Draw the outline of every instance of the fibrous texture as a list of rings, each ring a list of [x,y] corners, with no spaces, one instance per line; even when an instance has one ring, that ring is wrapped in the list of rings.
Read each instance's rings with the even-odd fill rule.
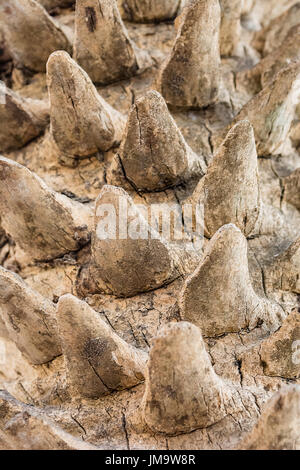
[[[147,450],[244,449],[300,450],[300,139],[300,9],[297,0],[36,0],[0,0],[0,449]]]

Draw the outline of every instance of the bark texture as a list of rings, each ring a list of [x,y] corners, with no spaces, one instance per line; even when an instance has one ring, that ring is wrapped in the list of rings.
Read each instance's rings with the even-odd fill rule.
[[[300,450],[300,116],[300,5],[298,0],[1,0],[0,11],[0,449],[35,450],[196,450],[235,449]]]

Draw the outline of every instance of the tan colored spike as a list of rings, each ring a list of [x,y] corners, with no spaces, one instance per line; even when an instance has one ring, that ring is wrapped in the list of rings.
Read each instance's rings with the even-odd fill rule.
[[[52,119],[45,71],[30,70],[11,56],[0,24],[0,81],[16,94],[17,116],[5,108],[5,95],[0,91],[0,153],[12,161],[0,159],[0,450],[17,449],[131,450],[136,449],[174,450],[233,450],[248,439],[245,448],[300,448],[298,409],[285,403],[283,386],[300,384],[300,303],[299,226],[300,109],[296,77],[284,71],[299,64],[299,21],[287,15],[275,34],[267,29],[270,22],[300,0],[241,0],[181,0],[176,19],[161,19],[177,8],[180,0],[77,0],[83,34],[87,68],[104,73],[104,85],[94,82],[68,50],[55,49],[48,58]],[[71,43],[75,45],[75,0],[35,0],[44,6]],[[184,34],[184,52],[169,74],[184,100],[196,95],[196,104],[180,106],[166,103],[159,87],[161,75]],[[196,15],[187,22],[187,13],[198,5],[207,5],[205,20]],[[278,390],[281,396],[265,420],[264,406]],[[140,70],[138,47],[148,52],[153,61],[148,69],[143,61]],[[165,456],[165,463],[193,463],[193,458]],[[114,18],[101,19],[101,4],[116,12]],[[275,48],[266,56],[262,48],[272,35]],[[120,10],[122,21],[114,5],[132,6],[132,16]],[[28,56],[41,46],[25,39]],[[0,0],[0,4],[22,5],[25,0]],[[252,46],[256,32],[263,35],[257,50]],[[122,462],[116,456],[105,464]],[[244,106],[247,111],[242,119],[238,116]],[[38,130],[31,133],[31,121]]]
[[[44,72],[49,55],[57,49],[64,49],[70,52],[71,46],[66,36],[60,28],[41,5],[34,0],[2,0],[0,7],[0,27],[3,27],[7,44],[17,65],[21,65],[35,72]]]
[[[89,292],[102,292],[105,285],[106,291],[120,297],[129,297],[141,292],[153,290],[169,283],[180,276],[183,271],[180,261],[181,252],[170,246],[148,223],[141,208],[135,205],[132,199],[123,189],[107,185],[102,188],[96,202],[95,215],[95,229],[92,239],[92,262],[89,276],[91,285],[85,287]]]
[[[28,287],[22,279],[17,275],[0,267],[0,317],[5,326],[8,336],[29,361],[34,364],[42,364],[50,361],[61,354],[60,343],[58,339],[57,333],[55,313],[55,305],[50,301]]]
[[[74,53],[74,58],[88,74],[93,81],[100,84],[106,84],[110,83],[131,77],[142,71],[152,63],[147,52],[138,49],[130,39],[123,23],[115,0],[82,0],[76,3],[76,27]]]
[[[238,448],[246,450],[300,450],[300,385],[292,385],[283,388],[268,401],[257,424],[250,434],[244,439]]]
[[[214,103],[218,100],[221,83],[220,64],[219,33],[221,17],[220,5],[218,0],[190,0],[185,8],[175,43],[171,54],[163,68],[160,81],[161,92],[167,103],[177,106],[183,107],[202,108]]]
[[[193,176],[203,176],[206,166],[204,160],[197,156],[187,144],[170,113],[164,100],[158,92],[150,91],[133,105],[129,116],[125,135],[120,154],[123,167],[127,178],[138,190],[152,191],[161,190],[176,185],[189,179]]]
[[[221,12],[221,19],[220,40],[221,56],[231,56],[237,51],[237,47],[240,39],[241,31],[241,17],[243,5],[244,0],[220,0]]]
[[[193,274],[186,280],[180,296],[180,309],[182,318],[199,326],[205,336],[214,337],[227,333],[238,332],[243,329],[248,328],[253,329],[259,322],[264,322],[270,331],[277,331],[284,317],[284,311],[280,306],[258,296],[253,289],[249,272],[247,254],[247,241],[239,229],[233,225],[229,224],[221,228],[214,236],[207,247],[203,260]]]
[[[280,153],[280,148],[288,136],[300,93],[300,62],[290,66],[278,73],[271,85],[266,87],[243,107],[241,111],[235,120],[237,122],[248,118],[254,129],[257,151],[259,156],[266,156]]]
[[[48,107],[44,102],[35,100],[25,99],[7,87],[0,83],[0,119],[1,123],[0,130],[0,151],[4,152],[19,149],[35,138],[40,135],[47,124],[48,120]]]
[[[259,355],[264,368],[264,373],[268,376],[283,377],[289,379],[296,379],[300,377],[300,315],[298,310],[296,309],[285,319],[280,329],[264,341],[262,343],[260,347]]]
[[[51,133],[60,151],[72,158],[82,158],[94,154],[98,151],[105,151],[120,143],[125,125],[125,118],[108,104],[98,93],[92,82],[84,70],[64,51],[57,51],[50,56],[47,65],[48,86],[51,110]]]
[[[146,387],[142,405],[144,418],[148,426],[153,430],[160,433],[173,434],[190,432],[195,429],[208,427],[225,417],[227,413],[226,406],[230,398],[230,391],[214,371],[203,341],[200,329],[186,322],[168,324],[162,328],[154,339],[151,347],[146,380]]]
[[[128,344],[115,333],[88,304],[69,294],[61,297],[57,307],[57,317],[59,332],[65,357],[70,382],[72,386],[80,395],[85,397],[96,398],[114,391],[133,387],[144,380],[144,370],[148,355],[144,352],[136,349]]]
[[[163,21],[172,19],[176,14],[180,6],[181,0],[140,0],[137,2],[134,0],[118,0],[118,6],[123,18],[129,20],[129,21],[140,22],[142,23]]]
[[[66,197],[52,190],[35,174],[23,166],[11,160],[0,156],[0,196],[1,224],[4,229],[22,249],[35,259],[43,260],[58,257],[68,252],[77,250],[89,241],[89,228],[91,213],[89,208]]]
[[[272,84],[276,75],[293,62],[299,62],[300,58],[299,45],[300,47],[300,25],[297,25],[290,30],[283,42],[279,47],[269,54],[263,59],[252,69],[241,72],[237,74],[237,80],[238,84],[247,88],[248,90],[250,88],[253,93],[259,93],[263,88]]]
[[[204,205],[205,235],[210,238],[219,228],[228,223],[233,223],[248,237],[253,231],[259,216],[261,206],[258,176],[257,156],[253,129],[249,121],[241,121],[232,127],[210,164],[205,177],[201,179],[192,196],[192,200],[194,204],[200,203]]]

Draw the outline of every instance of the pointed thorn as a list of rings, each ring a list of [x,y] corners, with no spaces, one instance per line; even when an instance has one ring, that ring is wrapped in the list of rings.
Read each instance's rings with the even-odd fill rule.
[[[203,259],[196,271],[186,280],[180,296],[181,317],[199,326],[205,336],[214,337],[227,333],[239,332],[243,329],[256,327],[259,322],[263,321],[271,331],[278,329],[281,324],[283,313],[282,309],[278,306],[265,299],[258,297],[252,286],[248,267],[247,248],[247,240],[238,228],[231,224],[223,227],[214,235],[208,246]],[[222,295],[220,295],[220,284],[222,288]]]
[[[230,398],[230,392],[227,387],[215,373],[210,360],[199,328],[186,322],[171,323],[161,329],[153,342],[150,352],[145,392],[142,405],[144,418],[148,426],[155,431],[173,435],[190,432],[195,429],[208,427],[226,416],[226,405]]]
[[[0,132],[0,151],[7,152],[21,148],[29,142],[40,135],[46,126],[48,121],[48,109],[45,109],[43,102],[25,99],[0,83],[0,119],[1,123]]]
[[[268,401],[262,414],[257,424],[250,434],[246,437],[240,445],[238,449],[251,450],[296,450],[300,448],[300,385],[293,385],[283,388]]]
[[[85,397],[96,398],[114,391],[133,387],[144,380],[144,370],[148,355],[125,342],[112,330],[88,304],[68,294],[61,297],[57,306],[57,317],[59,333],[66,362],[70,382],[80,395]]]
[[[8,338],[14,342],[18,348],[31,363],[36,364],[42,364],[50,361],[61,354],[60,344],[57,334],[55,312],[55,305],[50,301],[28,287],[22,279],[17,275],[0,267],[0,316],[8,334]]]
[[[133,185],[140,190],[149,191],[163,190],[176,185],[187,180],[193,176],[204,176],[205,164],[192,150],[187,144],[170,113],[164,100],[158,92],[150,91],[133,105],[128,120],[125,136],[121,150],[121,158],[124,170],[129,181],[132,181]]]
[[[256,94],[260,92],[264,88],[271,85],[276,75],[294,62],[299,62],[300,56],[299,48],[300,44],[300,27],[299,24],[290,30],[286,37],[280,46],[259,62],[256,66],[249,70],[244,71],[237,74],[237,79],[238,85],[246,88]]]
[[[236,52],[238,44],[240,40],[241,30],[241,19],[243,4],[243,0],[220,0],[221,12],[220,44],[222,56],[231,56]]]
[[[220,62],[219,34],[221,15],[219,0],[191,0],[184,9],[180,26],[174,47],[161,73],[160,86],[162,94],[168,104],[181,107],[200,108],[213,104],[218,100],[221,83]]]
[[[120,297],[129,297],[141,292],[153,290],[169,283],[181,275],[181,265],[179,259],[179,255],[176,250],[170,247],[148,223],[141,208],[135,205],[127,193],[120,188],[112,186],[104,186],[97,199],[95,213],[95,232],[92,238],[92,272],[91,279],[95,280],[99,279],[99,289],[101,293],[104,283],[107,291]]]
[[[25,167],[11,160],[0,156],[0,196],[1,224],[3,228],[22,249],[35,259],[43,260],[56,258],[68,252],[77,250],[88,242],[90,238],[91,211],[89,207],[71,200],[65,196],[50,189],[40,178]]]
[[[291,29],[296,26],[300,24],[300,5],[298,1],[286,11],[272,20],[267,27],[257,33],[256,37],[254,38],[253,45],[265,56],[279,49],[281,45]]]
[[[296,379],[300,377],[300,316],[298,310],[294,310],[284,321],[280,329],[261,343],[259,355],[264,366],[264,374],[267,376],[276,377],[280,377],[288,379]]]
[[[72,157],[85,157],[94,154],[98,151],[106,151],[120,143],[125,126],[125,118],[102,99],[85,71],[64,51],[57,51],[50,56],[47,65],[47,74],[51,111],[51,130],[54,140],[61,152]]]
[[[257,157],[253,129],[249,121],[239,121],[228,133],[209,166],[206,175],[200,181],[192,196],[192,200],[194,204],[203,203],[205,212],[204,216],[206,236],[212,237],[219,228],[229,223],[234,223],[247,237],[251,234],[255,227],[260,211],[260,193],[259,189]]]
[[[279,254],[274,258],[264,267],[265,271],[266,285],[273,290],[280,290],[288,292],[292,292],[300,294],[300,237],[292,243],[285,251]]]
[[[0,444],[5,444],[5,450],[99,450],[99,447],[85,442],[62,429],[53,421],[47,418],[45,414],[37,407],[27,405],[11,396],[7,391],[0,390]]]
[[[44,72],[49,55],[56,50],[63,49],[71,52],[71,46],[67,38],[61,29],[43,7],[36,0],[5,0],[1,2],[0,11],[0,25],[4,30],[5,38],[15,62],[35,72]]]
[[[147,52],[138,49],[130,39],[127,31],[123,23],[115,0],[82,0],[76,3],[76,14],[75,19],[76,25],[74,55],[75,59],[88,74],[93,82],[104,85],[128,78],[142,72],[145,68],[150,66],[151,62],[150,58]]]
[[[280,153],[280,148],[288,136],[294,115],[300,93],[300,63],[295,63],[278,73],[271,85],[266,87],[243,107],[241,111],[235,120],[236,123],[241,120],[248,119],[253,126],[257,148],[258,156],[266,156]]]

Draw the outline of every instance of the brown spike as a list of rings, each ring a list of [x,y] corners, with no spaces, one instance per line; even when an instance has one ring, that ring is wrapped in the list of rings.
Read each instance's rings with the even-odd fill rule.
[[[15,399],[8,393],[0,390],[0,448],[2,451],[1,442],[5,443],[5,449],[14,450],[99,450],[99,447],[86,443],[70,434],[61,428],[53,421],[49,419],[37,408],[27,405]]]
[[[258,296],[253,289],[249,273],[247,253],[247,241],[238,228],[231,224],[223,227],[215,234],[208,245],[202,261],[193,274],[186,280],[180,296],[180,302],[182,318],[199,326],[206,336],[214,337],[227,333],[238,332],[243,329],[256,327],[262,320],[269,330],[276,331],[284,318],[284,311],[280,306]],[[220,296],[220,286],[222,286],[222,292]]]
[[[213,159],[208,168],[207,173],[200,181],[192,196],[192,200],[194,204],[200,203],[204,205],[205,236],[212,237],[219,228],[228,223],[234,223],[248,237],[253,231],[259,216],[261,204],[258,176],[257,156],[253,128],[247,120],[239,122],[232,127]]]
[[[92,81],[103,85],[124,79],[129,78],[145,69],[151,62],[148,54],[144,51],[138,49],[130,39],[123,23],[115,0],[82,0],[76,3],[76,27],[74,53],[74,58],[89,75]]]
[[[186,143],[174,120],[169,112],[165,102],[159,93],[155,91],[150,91],[133,105],[129,117],[120,155],[126,176],[137,189],[148,191],[162,190],[188,180],[193,176],[203,176],[206,166],[204,160],[198,157]]]
[[[89,278],[95,282],[96,286],[91,287],[92,291],[103,292],[103,285],[106,286],[106,291],[121,297],[129,297],[141,292],[153,290],[169,283],[181,275],[183,270],[179,256],[182,251],[178,252],[159,236],[157,232],[150,227],[144,215],[125,191],[120,188],[108,185],[103,187],[96,201],[95,220],[95,231],[92,238],[92,263]]]
[[[263,90],[245,105],[235,120],[236,123],[241,120],[248,119],[253,126],[258,154],[260,156],[266,156],[280,153],[280,148],[288,136],[300,93],[300,63],[296,63],[281,71],[275,78],[271,85],[266,86]]]
[[[221,19],[220,40],[221,56],[231,56],[236,52],[238,44],[240,39],[241,31],[241,17],[243,5],[244,0],[220,0],[221,12]]]
[[[2,0],[0,7],[0,25],[4,30],[6,41],[8,45],[15,62],[35,72],[44,72],[49,55],[57,49],[64,49],[70,52],[71,48],[68,39],[60,28],[41,5],[34,0]]]
[[[285,387],[274,395],[272,399],[268,401],[260,418],[257,424],[250,434],[244,439],[239,448],[246,450],[300,450],[300,388],[298,384],[293,386]]]
[[[51,108],[51,130],[54,140],[61,152],[73,158],[87,157],[99,151],[105,151],[120,143],[125,125],[125,118],[108,104],[98,93],[92,82],[84,70],[64,51],[57,51],[50,56],[47,65],[48,88]]]
[[[89,241],[89,229],[91,213],[90,208],[72,200],[50,189],[40,178],[25,167],[11,160],[0,156],[0,196],[1,224],[4,229],[21,248],[35,259],[48,260],[62,255],[68,252],[77,250]]]
[[[280,329],[264,341],[262,343],[259,351],[259,355],[264,368],[264,374],[268,376],[281,377],[289,379],[296,379],[300,377],[300,316],[298,310],[294,310],[284,321]]]
[[[279,47],[269,54],[263,59],[252,69],[241,72],[237,74],[237,82],[239,86],[243,86],[248,89],[250,88],[253,93],[258,93],[267,86],[271,85],[276,75],[293,62],[298,62],[300,58],[299,45],[300,47],[300,25],[297,25],[290,30],[283,42]]]
[[[1,319],[5,326],[8,336],[32,364],[42,364],[52,360],[61,353],[60,343],[58,339],[56,326],[55,305],[50,301],[28,287],[19,276],[1,267],[0,268],[0,313]]]
[[[48,107],[44,103],[23,98],[13,91],[0,83],[0,119],[1,123],[0,132],[0,151],[5,152],[21,148],[29,142],[41,134],[47,124],[48,118]]]
[[[266,286],[272,289],[298,293],[300,294],[300,237],[297,238],[285,251],[280,253],[264,266]]]
[[[254,47],[257,47],[262,54],[265,56],[271,53],[280,47],[285,38],[289,32],[293,27],[298,25],[300,21],[300,4],[297,0],[294,5],[285,12],[271,21],[266,28],[258,32],[254,40]]]
[[[161,73],[160,86],[162,94],[168,104],[183,107],[202,108],[214,103],[218,100],[221,82],[220,65],[219,34],[221,15],[219,0],[190,0],[184,10],[181,22],[174,47]]]
[[[225,417],[227,413],[226,406],[230,396],[230,392],[227,387],[215,373],[205,348],[200,329],[186,321],[178,323],[172,323],[162,328],[154,340],[151,348],[146,379],[146,389],[142,404],[144,418],[148,426],[153,430],[160,433],[174,434],[190,432],[195,429],[208,427]]]
[[[69,378],[72,386],[80,395],[85,397],[96,398],[114,391],[133,387],[144,380],[144,370],[148,355],[129,345],[112,330],[88,304],[69,294],[61,297],[57,307],[57,317],[59,332],[66,361]]]

